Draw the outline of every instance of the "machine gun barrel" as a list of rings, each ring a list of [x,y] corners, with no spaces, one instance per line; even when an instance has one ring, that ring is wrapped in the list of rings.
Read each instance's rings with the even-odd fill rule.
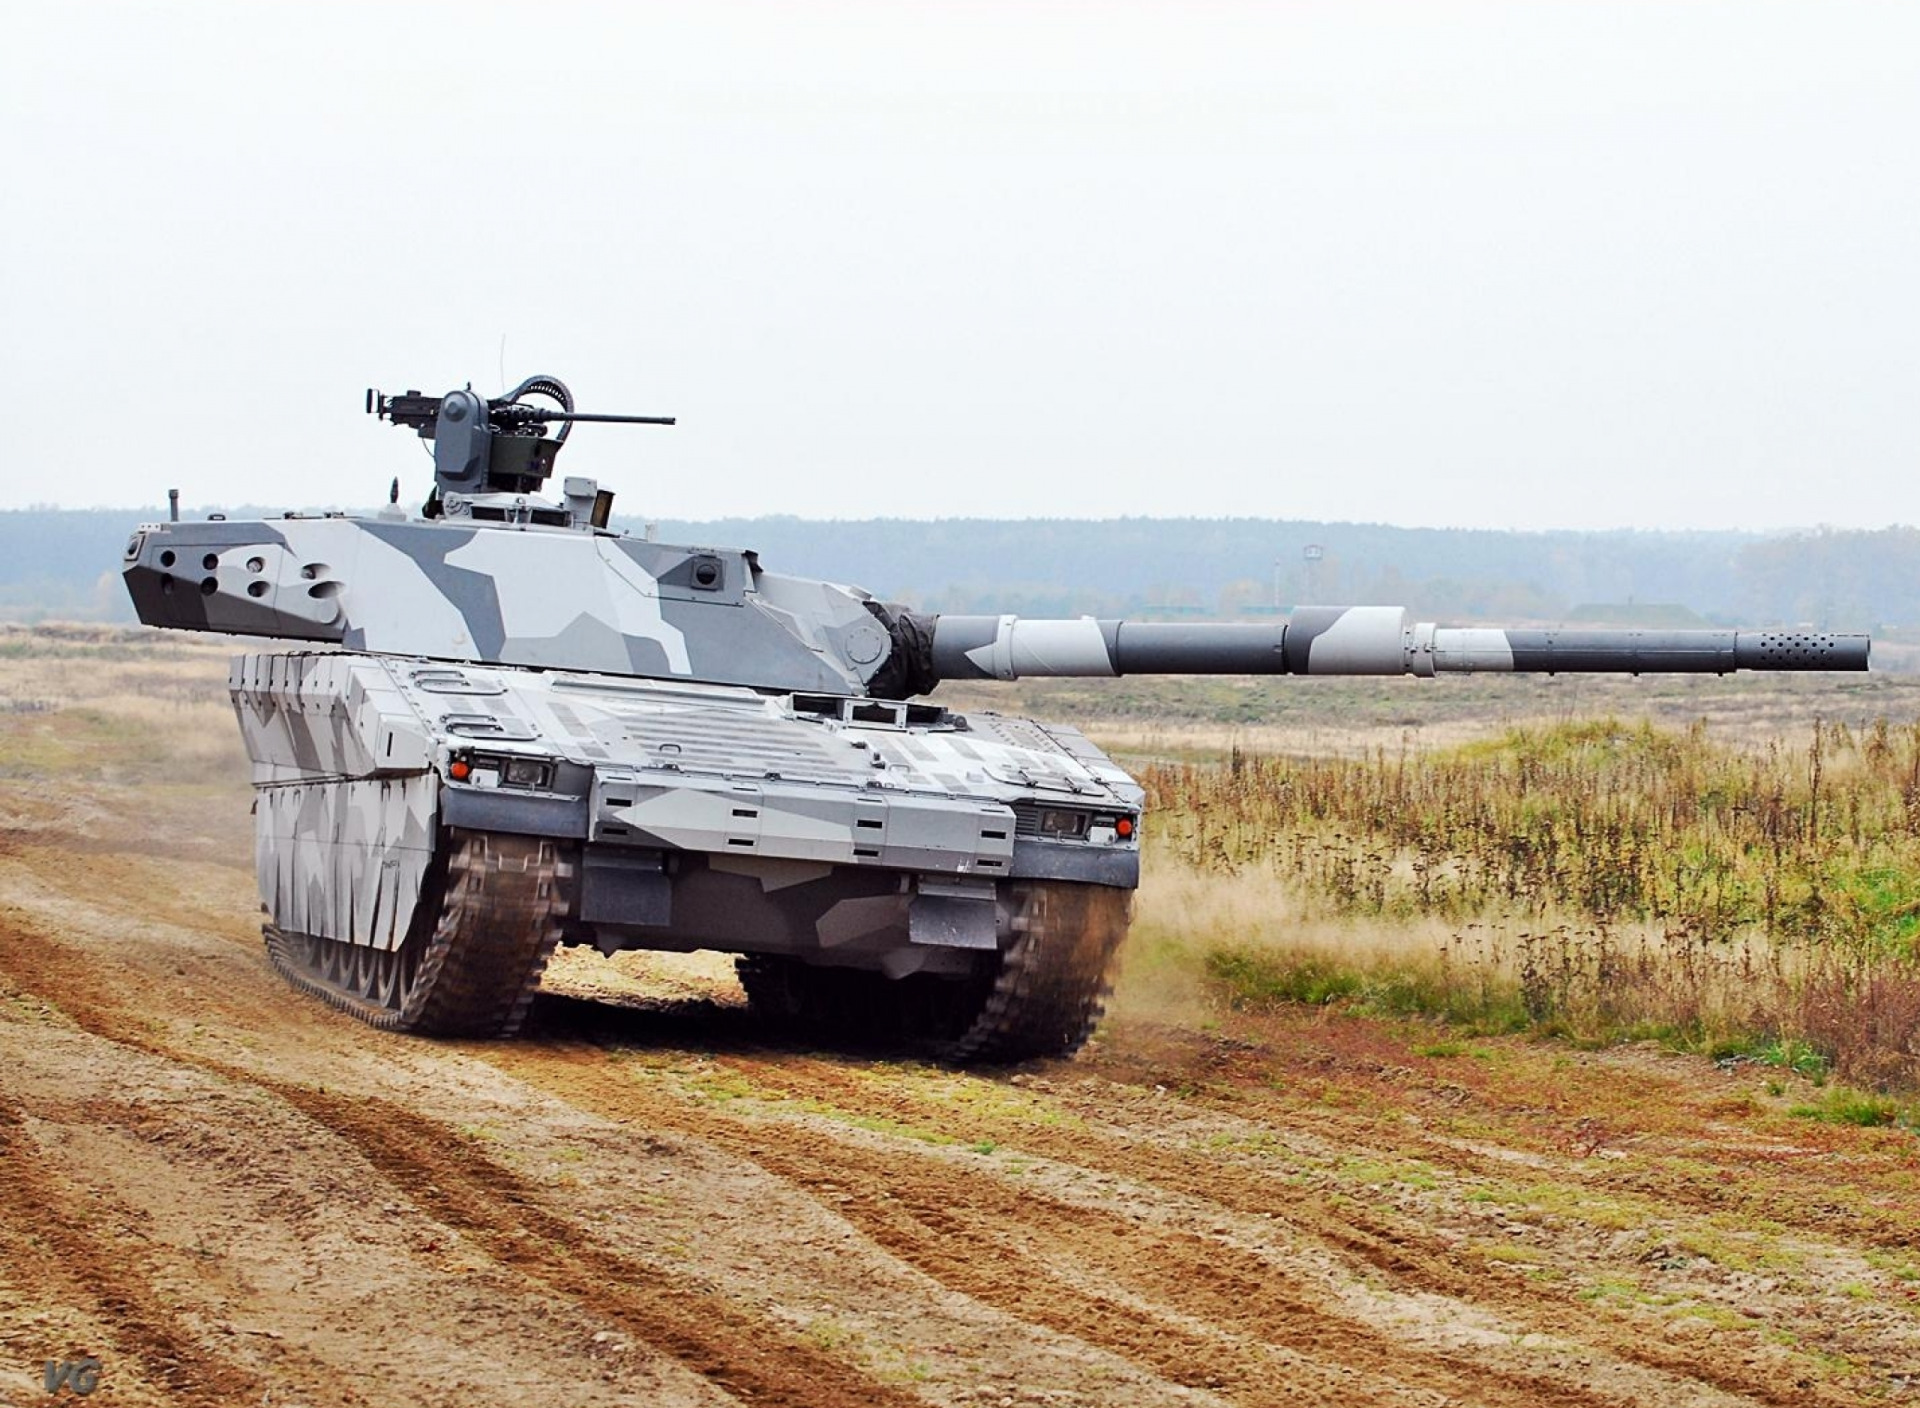
[[[628,423],[635,424],[677,425],[677,417],[671,417],[586,413],[558,413],[536,412],[525,418],[536,423],[563,422]]]
[[[934,623],[929,665],[939,679],[1018,678],[1024,676],[1111,676],[1160,673],[1377,675],[1494,672],[1573,673],[1726,673],[1737,670],[1867,670],[1870,646],[1868,636],[1799,630],[1671,630],[1448,627],[1407,621],[1405,609],[1394,607],[1300,607],[1282,624],[1171,624],[1114,620],[1024,620],[1011,616],[939,616]]]
[[[488,404],[488,415],[495,423],[506,425],[582,422],[675,425],[678,418],[548,410],[517,402],[503,401]],[[425,395],[412,391],[390,396],[370,387],[365,394],[366,412],[395,424],[425,431],[434,428],[446,397]]]

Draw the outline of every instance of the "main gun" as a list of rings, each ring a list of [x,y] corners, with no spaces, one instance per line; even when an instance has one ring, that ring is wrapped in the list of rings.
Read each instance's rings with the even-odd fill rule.
[[[942,615],[918,622],[922,675],[925,680],[1150,674],[1424,675],[1491,672],[1552,673],[1726,673],[1738,670],[1866,670],[1869,666],[1869,637],[1808,630],[1672,630],[1452,627],[1410,621],[1404,608],[1379,606],[1298,607],[1285,623],[1167,624],[1118,620],[1024,620],[1014,617]]]

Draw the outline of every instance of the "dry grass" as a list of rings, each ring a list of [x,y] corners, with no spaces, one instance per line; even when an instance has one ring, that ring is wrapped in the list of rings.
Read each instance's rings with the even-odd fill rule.
[[[1207,762],[1238,752],[1245,755],[1293,754],[1326,757],[1366,758],[1384,750],[1425,749],[1454,746],[1486,737],[1494,729],[1484,720],[1455,718],[1418,726],[1403,723],[1343,724],[1336,720],[1306,721],[1296,724],[1224,724],[1188,721],[1110,722],[1098,726],[1099,744],[1137,768],[1164,762]]]
[[[1716,938],[1756,925],[1770,936],[1807,936],[1888,950],[1907,949],[1920,926],[1920,725],[1877,724],[1862,738],[1842,726],[1817,726],[1802,747],[1776,743],[1756,753],[1715,745],[1700,726],[1681,732],[1609,720],[1510,730],[1501,738],[1441,751],[1383,750],[1365,759],[1232,754],[1223,765],[1156,765],[1145,776],[1156,810],[1155,834],[1181,864],[1212,874],[1264,867],[1295,880],[1345,913],[1471,919],[1497,910],[1537,916],[1561,909],[1601,924],[1647,919]]]
[[[1446,750],[1379,750],[1365,758],[1267,756],[1236,750],[1218,765],[1157,764],[1145,774],[1156,805],[1135,963],[1192,1002],[1360,1002],[1373,1010],[1436,1015],[1483,1030],[1542,1030],[1594,1042],[1654,1036],[1699,1049],[1762,1054],[1810,1050],[1846,1078],[1886,1089],[1920,1087],[1920,725],[1813,726],[1802,739],[1747,750],[1711,743],[1703,726],[1676,731],[1606,720],[1528,728]]]
[[[1236,740],[1253,751],[1269,751],[1262,739],[1291,737],[1320,750],[1345,751],[1357,740],[1395,746],[1402,737],[1422,747],[1446,746],[1465,738],[1495,736],[1512,727],[1549,725],[1612,716],[1644,717],[1663,727],[1682,728],[1702,719],[1720,742],[1757,745],[1808,727],[1814,719],[1845,722],[1857,731],[1878,716],[1896,720],[1920,715],[1920,675],[1875,672],[1845,675],[1774,673],[1652,676],[1488,674],[1437,679],[1309,677],[1130,677],[1119,679],[1039,679],[942,683],[934,698],[949,707],[990,710],[1077,722],[1104,742],[1127,750],[1127,739],[1204,729],[1223,747]]]
[[[35,785],[12,789],[0,826],[27,829],[61,816],[68,825],[89,805],[138,806],[163,826],[166,808],[183,805],[244,820],[249,767],[225,687],[227,659],[237,651],[232,641],[151,631],[89,626],[24,628],[0,626],[0,777]]]

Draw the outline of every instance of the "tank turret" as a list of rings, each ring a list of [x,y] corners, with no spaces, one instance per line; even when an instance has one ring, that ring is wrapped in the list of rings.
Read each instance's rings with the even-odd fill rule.
[[[1191,624],[927,614],[876,600],[861,589],[766,571],[751,550],[663,545],[610,529],[611,493],[579,477],[543,494],[572,426],[585,421],[672,424],[671,418],[581,414],[563,382],[542,375],[501,396],[367,393],[367,410],[432,442],[436,483],[422,511],[143,524],[128,541],[123,573],[140,619],[152,625],[312,643],[315,652],[251,652],[234,660],[229,686],[255,771],[258,869],[269,957],[294,984],[375,1025],[430,1034],[509,1034],[521,1022],[553,945],[733,951],[751,1004],[775,1021],[917,1044],[951,1060],[1004,1059],[1073,1050],[1092,1028],[1139,873],[1140,787],[1074,728],[917,702],[943,680],[1164,673],[1338,675],[1867,669],[1867,638],[1810,631],[1618,631],[1449,627],[1409,621],[1397,606],[1306,607],[1273,624]]]

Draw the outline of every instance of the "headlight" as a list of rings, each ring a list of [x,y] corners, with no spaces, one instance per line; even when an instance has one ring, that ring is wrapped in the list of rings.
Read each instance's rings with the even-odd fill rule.
[[[506,759],[501,785],[539,790],[546,790],[551,786],[552,764],[545,760],[514,757]]]
[[[450,760],[447,773],[452,780],[479,787],[508,787],[522,790],[549,791],[554,786],[555,764],[551,759],[533,758],[476,753],[457,755]]]
[[[1041,835],[1052,838],[1071,838],[1085,835],[1090,819],[1087,813],[1076,810],[1052,808],[1042,808],[1038,816],[1038,830]]]

